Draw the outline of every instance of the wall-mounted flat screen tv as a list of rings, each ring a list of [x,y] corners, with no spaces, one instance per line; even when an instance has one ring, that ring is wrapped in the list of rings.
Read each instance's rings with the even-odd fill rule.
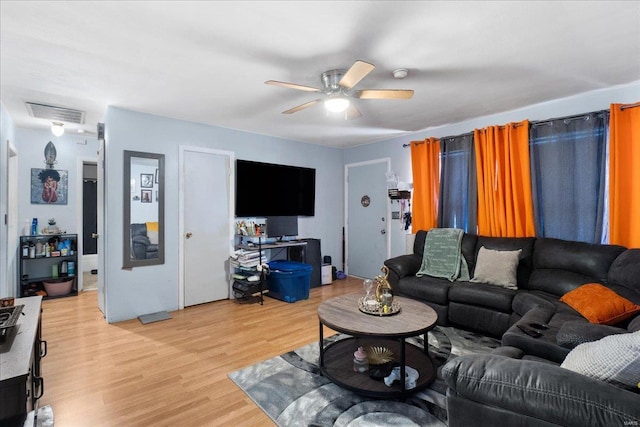
[[[236,182],[235,213],[236,217],[299,216],[315,216],[315,169],[300,167],[242,160],[238,159],[236,163]]]

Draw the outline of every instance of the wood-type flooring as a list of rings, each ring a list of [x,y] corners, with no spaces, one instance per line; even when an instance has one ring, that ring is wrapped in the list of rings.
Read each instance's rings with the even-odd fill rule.
[[[200,305],[170,313],[173,319],[144,325],[137,319],[107,325],[98,307],[96,291],[82,292],[75,297],[47,300],[43,302],[43,339],[47,341],[48,353],[42,362],[45,389],[39,406],[52,405],[56,427],[113,426],[268,426],[275,425],[226,375],[231,372],[317,341],[319,324],[316,308],[323,300],[349,293],[363,293],[362,279],[348,278],[329,285],[311,289],[309,299],[290,303],[266,297],[264,305],[226,300]],[[325,328],[325,337],[335,333]]]

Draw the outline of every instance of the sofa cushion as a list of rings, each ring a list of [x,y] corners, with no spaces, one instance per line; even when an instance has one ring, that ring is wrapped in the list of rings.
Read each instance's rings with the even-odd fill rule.
[[[548,238],[537,238],[534,246],[533,261],[534,272],[526,288],[534,290],[540,290],[560,296],[582,284],[592,282],[607,283],[609,268],[618,256],[625,251],[625,247],[614,245],[602,245]]]
[[[503,335],[501,340],[503,346],[512,346],[522,349],[525,354],[540,357],[560,364],[571,349],[560,346],[557,342],[556,336],[562,325],[569,321],[578,320],[588,323],[579,316],[567,313],[559,313],[552,310],[548,310],[538,307],[531,310],[527,313],[515,324],[510,327]],[[536,338],[528,335],[518,328],[518,324],[529,328],[531,324],[538,324],[547,325],[548,329],[536,329],[542,335]]]
[[[626,332],[625,329],[607,325],[593,324],[587,322],[583,320],[576,320],[574,321],[568,321],[561,326],[556,337],[558,344],[563,347],[572,349],[582,343],[596,341],[607,336]]]
[[[588,283],[565,294],[560,300],[573,308],[592,323],[596,323],[614,325],[632,316],[640,311],[640,305],[637,305],[615,293],[614,291],[600,284],[594,283]]]
[[[516,292],[512,290],[488,284],[480,283],[456,282],[451,285],[448,296],[449,300],[462,303],[490,308],[506,313],[511,313],[512,302]]]
[[[549,297],[548,294],[533,292],[535,291],[520,291],[513,297],[512,308],[513,311],[520,316],[526,315],[525,314],[535,307],[542,307],[549,311],[554,312],[556,311],[556,305],[553,300],[557,301],[557,296]]]
[[[511,316],[509,313],[504,313],[494,309],[454,301],[450,301],[448,313],[450,323],[468,330],[481,332],[483,334],[498,338],[509,328]]]
[[[394,289],[394,293],[419,300],[428,301],[444,305],[448,304],[448,296],[449,288],[451,284],[448,280],[444,279],[427,276],[418,277],[414,276],[410,276],[402,279]]]
[[[519,257],[522,252],[521,248],[514,251],[503,251],[493,250],[481,247],[478,253],[474,274],[471,282],[485,283],[504,287],[508,289],[517,289],[517,269],[519,262]]]
[[[561,367],[587,376],[607,382],[620,387],[639,392],[640,382],[640,342],[640,330],[639,332],[611,335],[594,342],[585,343],[578,346],[569,353],[561,365]]]
[[[640,249],[628,249],[615,259],[610,268],[608,274],[608,286],[612,288],[615,292],[637,304],[640,304]]]

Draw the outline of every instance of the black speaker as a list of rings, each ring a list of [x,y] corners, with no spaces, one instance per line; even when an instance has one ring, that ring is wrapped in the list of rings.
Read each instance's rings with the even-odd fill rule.
[[[310,287],[317,287],[322,285],[321,272],[322,261],[321,252],[321,243],[320,239],[300,239],[308,244],[304,246],[293,246],[288,248],[288,258],[292,261],[302,262],[311,265],[312,267]]]

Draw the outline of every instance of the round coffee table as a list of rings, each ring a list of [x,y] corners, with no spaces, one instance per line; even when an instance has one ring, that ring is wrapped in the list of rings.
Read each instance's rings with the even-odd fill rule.
[[[435,379],[436,370],[433,360],[428,356],[427,332],[435,326],[437,315],[433,309],[424,303],[403,297],[394,297],[400,307],[400,313],[386,316],[373,315],[361,312],[358,307],[358,301],[363,295],[342,295],[323,302],[318,306],[319,328],[319,341],[320,353],[319,362],[321,373],[331,381],[349,390],[372,397],[402,397],[425,388]],[[404,381],[395,381],[390,388],[383,381],[373,379],[366,373],[358,373],[353,370],[353,353],[361,346],[365,348],[372,346],[384,346],[393,352],[395,362],[400,364],[400,378],[405,378],[407,365],[417,370],[419,375],[415,388],[406,389]],[[325,348],[323,336],[323,325],[335,331],[350,335],[350,337],[328,344]],[[424,335],[424,350],[406,342],[406,338]]]

